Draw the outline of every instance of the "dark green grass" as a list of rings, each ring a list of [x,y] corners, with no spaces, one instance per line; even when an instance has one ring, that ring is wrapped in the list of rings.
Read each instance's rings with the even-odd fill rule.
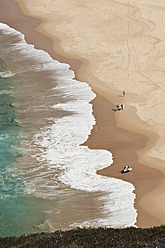
[[[26,236],[0,238],[0,247],[3,248],[9,247],[16,248],[20,247],[23,248],[25,247],[30,248],[53,248],[51,247],[66,248],[64,247],[71,248],[86,247],[91,248],[95,247],[104,248],[109,247],[107,248],[113,247],[120,248],[124,247],[129,248],[145,247],[152,248],[161,248],[165,247],[165,226],[159,226],[161,227],[147,228],[149,229],[134,228],[132,227],[123,229],[103,228],[99,228],[95,229],[93,228],[75,229],[67,231],[57,231],[53,233],[46,233],[34,234]]]

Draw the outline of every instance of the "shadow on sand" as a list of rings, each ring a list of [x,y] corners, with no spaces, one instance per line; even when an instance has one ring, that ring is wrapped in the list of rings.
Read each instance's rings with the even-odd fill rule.
[[[129,170],[127,171],[121,170],[121,172],[120,170],[121,174],[129,173],[130,171]]]
[[[119,111],[122,109],[120,108],[115,108],[117,109],[112,109],[114,112]]]

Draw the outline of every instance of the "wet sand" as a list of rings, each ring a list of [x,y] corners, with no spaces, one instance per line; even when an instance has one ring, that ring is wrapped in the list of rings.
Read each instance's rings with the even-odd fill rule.
[[[120,178],[126,181],[132,182],[136,189],[135,191],[136,195],[135,207],[138,212],[137,223],[138,227],[148,227],[163,224],[165,223],[164,194],[164,161],[158,159],[158,148],[155,148],[156,154],[151,158],[152,153],[147,151],[154,151],[155,144],[159,143],[160,132],[157,132],[157,123],[152,119],[153,113],[147,112],[146,114],[149,119],[145,120],[145,114],[138,104],[142,102],[145,106],[145,96],[147,100],[149,95],[145,90],[149,86],[143,87],[140,84],[132,89],[132,80],[136,81],[136,74],[130,66],[135,65],[135,59],[129,50],[133,48],[128,45],[129,39],[127,42],[127,51],[124,52],[129,54],[129,64],[127,64],[126,73],[122,74],[120,70],[118,76],[114,68],[113,75],[107,74],[112,72],[108,68],[114,66],[115,60],[114,58],[116,53],[112,48],[115,54],[111,54],[111,64],[104,61],[104,66],[96,70],[95,62],[101,63],[103,58],[97,51],[97,46],[87,36],[89,30],[84,34],[88,48],[83,48],[87,50],[82,54],[81,40],[76,42],[79,46],[66,46],[67,32],[63,26],[58,28],[57,33],[53,36],[50,31],[55,26],[51,25],[53,12],[49,16],[44,25],[39,25],[40,21],[30,17],[24,16],[13,1],[9,0],[1,0],[0,21],[6,23],[10,26],[25,34],[26,41],[35,45],[35,47],[47,51],[54,58],[62,62],[69,63],[76,74],[77,80],[88,82],[98,96],[92,101],[94,113],[97,123],[94,127],[88,140],[85,144],[92,148],[100,148],[112,151],[114,161],[113,165],[98,172],[98,174]],[[45,18],[41,17],[41,13],[49,9],[50,0],[44,7],[41,3],[40,12],[34,11],[37,3],[35,1],[33,8],[30,8],[31,0],[26,5],[24,1],[17,1],[25,15],[34,16],[45,22]],[[130,165],[134,169],[131,173],[123,175],[120,172],[126,164]],[[113,111],[116,103],[124,103],[124,111]],[[60,19],[59,13],[58,20],[53,20],[55,24],[67,16],[66,9]],[[124,4],[125,12],[131,14],[132,7]],[[70,30],[77,30],[81,31],[80,27],[74,26],[71,22]],[[122,98],[122,90],[126,88],[126,96]],[[84,6],[85,15],[91,9]],[[69,37],[69,42],[79,35]],[[114,14],[119,6],[113,6]],[[111,76],[113,82],[108,82],[108,76]],[[74,14],[76,9],[72,8],[70,13]],[[59,10],[63,5],[58,3]],[[33,29],[38,25],[37,32]],[[104,55],[102,50],[102,54],[106,59],[106,53]],[[98,13],[93,12],[93,17]],[[145,82],[140,78],[144,85],[145,86]],[[121,14],[119,10],[119,18]],[[55,51],[51,47],[56,48]],[[125,85],[121,83],[125,81]],[[138,94],[142,87],[142,91]]]

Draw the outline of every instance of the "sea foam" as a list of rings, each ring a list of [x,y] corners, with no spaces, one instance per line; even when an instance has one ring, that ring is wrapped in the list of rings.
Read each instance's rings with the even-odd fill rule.
[[[66,97],[66,100],[52,105],[51,108],[61,111],[65,111],[66,115],[61,117],[55,116],[51,120],[52,124],[40,129],[33,137],[34,144],[41,150],[38,154],[33,155],[36,159],[41,162],[39,166],[29,169],[29,179],[27,183],[26,193],[33,194],[37,197],[49,198],[53,199],[57,197],[57,193],[56,188],[61,184],[67,185],[71,188],[89,192],[101,192],[102,196],[99,200],[103,203],[101,210],[104,214],[105,218],[97,218],[89,221],[73,223],[72,226],[94,226],[123,227],[135,225],[137,213],[134,207],[135,194],[133,193],[134,187],[132,184],[118,179],[97,175],[96,171],[111,165],[113,162],[112,155],[109,151],[97,149],[90,149],[82,144],[87,140],[96,121],[93,115],[91,101],[95,96],[88,84],[74,80],[74,72],[69,69],[69,65],[53,60],[48,53],[40,50],[36,50],[33,45],[27,45],[22,34],[4,24],[0,24],[0,29],[7,33],[19,35],[20,40],[14,48],[19,50],[25,57],[34,58],[38,62],[25,70],[33,70],[38,71],[47,70],[51,71],[51,79],[55,79],[57,83],[56,87],[52,88],[52,92],[60,90],[63,96],[63,101]],[[10,73],[24,73],[18,70]]]

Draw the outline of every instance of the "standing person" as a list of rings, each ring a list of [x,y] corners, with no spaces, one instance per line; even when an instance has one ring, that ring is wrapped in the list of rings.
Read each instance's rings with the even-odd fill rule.
[[[123,111],[124,108],[124,104],[121,104],[121,108]]]
[[[125,95],[125,90],[123,90],[123,98]]]

